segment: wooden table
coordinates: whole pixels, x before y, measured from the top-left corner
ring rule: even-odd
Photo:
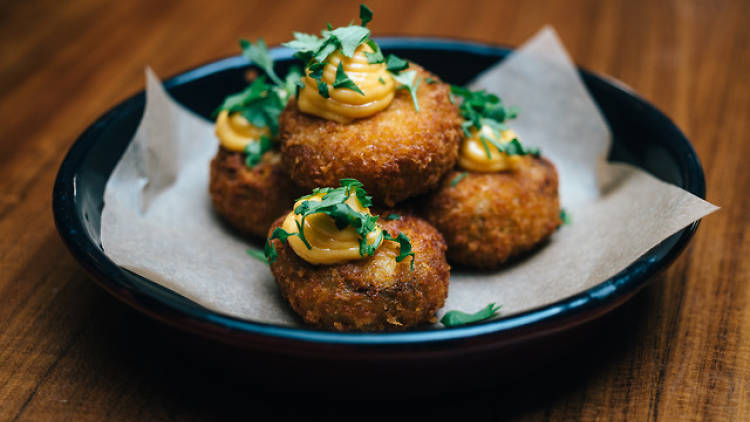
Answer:
[[[155,323],[116,301],[93,283],[66,250],[53,225],[50,193],[55,173],[69,145],[98,115],[144,87],[143,69],[148,63],[161,77],[238,52],[237,39],[263,37],[272,45],[288,40],[292,30],[315,32],[327,21],[343,25],[356,16],[357,5],[312,0],[293,2],[102,2],[85,0],[17,2],[0,6],[0,346],[0,420],[179,420],[224,419],[235,413],[244,419],[261,409],[270,414],[313,418],[333,416],[339,411],[390,417],[390,405],[378,403],[325,406],[337,394],[281,395],[282,404],[268,404],[275,395],[230,376],[205,342]],[[608,318],[611,329],[575,359],[560,362],[514,385],[440,398],[424,396],[408,401],[407,414],[413,417],[447,415],[467,421],[497,417],[512,419],[750,420],[750,98],[750,3],[740,1],[660,2],[628,1],[402,2],[370,1],[376,17],[370,27],[379,35],[400,34],[454,37],[516,46],[548,22],[558,30],[575,62],[591,70],[621,79],[670,116],[692,141],[705,167],[709,200],[724,208],[704,220],[689,247],[673,265],[635,298]]]

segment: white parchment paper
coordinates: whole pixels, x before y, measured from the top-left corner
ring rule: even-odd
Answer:
[[[470,86],[499,94],[505,104],[520,106],[521,114],[511,124],[525,144],[538,147],[557,167],[560,177],[560,193],[563,205],[572,216],[572,224],[563,226],[544,247],[529,258],[495,273],[452,273],[448,300],[444,310],[457,309],[474,312],[491,301],[503,305],[503,316],[551,303],[585,290],[611,277],[668,236],[718,208],[675,186],[667,184],[630,165],[605,162],[612,135],[554,31],[546,27],[503,62],[480,75]],[[246,255],[247,247],[254,247],[229,231],[213,212],[208,192],[209,163],[218,148],[212,125],[171,100],[151,70],[147,70],[146,110],[135,136],[106,185],[100,235],[105,253],[117,264],[158,283],[211,310],[249,320],[286,325],[300,324],[280,296],[268,266]]]

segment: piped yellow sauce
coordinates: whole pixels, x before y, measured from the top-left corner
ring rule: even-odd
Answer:
[[[227,110],[223,110],[218,115],[215,126],[215,132],[222,146],[227,149],[233,151],[244,152],[247,145],[251,142],[258,141],[263,135],[270,136],[270,131],[268,127],[258,127],[252,124],[239,113],[234,113],[230,115]]]
[[[304,235],[311,247],[310,250],[298,236],[292,236],[287,238],[288,243],[297,255],[311,264],[335,264],[363,258],[360,254],[360,237],[354,228],[350,227],[339,230],[330,216],[322,213],[308,215],[305,219],[304,228]],[[297,222],[301,223],[302,216],[289,212],[281,227],[290,234],[298,232]],[[366,236],[368,244],[378,247],[382,244],[383,233],[380,225]],[[350,207],[356,211],[370,214],[369,209],[361,206],[356,196],[352,193],[346,202]],[[295,210],[304,200],[321,201],[324,194],[320,193],[299,200],[294,206]]]
[[[395,81],[387,71],[385,63],[369,64],[365,52],[373,52],[372,48],[364,42],[355,51],[353,57],[345,57],[340,50],[333,53],[327,58],[323,73],[322,79],[328,86],[329,98],[322,97],[318,92],[317,81],[308,75],[302,78],[304,85],[299,94],[297,102],[300,111],[340,123],[347,123],[353,120],[371,116],[387,107],[393,99],[395,94]],[[354,82],[364,95],[347,88],[333,88],[339,63],[349,78]]]
[[[458,163],[460,167],[469,171],[482,172],[495,172],[516,169],[523,159],[522,156],[502,153],[495,147],[491,143],[487,142],[487,148],[490,154],[487,157],[487,151],[479,135],[481,135],[494,140],[500,143],[506,143],[511,141],[518,136],[511,129],[503,131],[499,134],[488,125],[483,125],[479,132],[472,128],[470,137],[465,138],[461,146]]]

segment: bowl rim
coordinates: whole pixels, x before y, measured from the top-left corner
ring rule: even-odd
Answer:
[[[137,277],[151,284],[148,289],[134,285],[128,271],[117,266],[86,234],[84,224],[76,213],[77,194],[76,189],[77,171],[98,138],[99,133],[114,119],[139,107],[145,93],[141,90],[100,115],[76,140],[68,151],[58,171],[53,190],[53,210],[56,227],[69,250],[79,262],[105,290],[142,312],[172,325],[222,340],[222,334],[256,339],[266,337],[286,341],[335,345],[372,346],[434,344],[491,335],[508,336],[520,331],[549,330],[556,320],[565,317],[567,324],[557,324],[556,330],[569,326],[572,320],[585,321],[607,312],[625,301],[647,284],[652,275],[664,268],[678,256],[697,230],[700,220],[694,222],[672,236],[680,236],[662,258],[655,257],[652,249],[612,277],[578,294],[516,314],[472,325],[439,329],[425,329],[400,332],[369,333],[333,332],[301,327],[288,327],[246,320],[209,310],[143,277]],[[581,67],[577,67],[581,76],[636,102],[650,114],[657,116],[676,134],[679,141],[670,146],[680,151],[678,159],[683,175],[684,189],[701,198],[705,198],[705,181],[702,166],[694,149],[680,129],[663,113],[625,86],[612,82],[612,78],[599,76]],[[470,41],[431,37],[398,37],[376,37],[382,49],[401,48],[421,50],[459,51],[487,56],[504,57],[512,48]],[[221,70],[248,66],[249,62],[239,55],[205,63],[166,79],[163,84],[167,90]],[[274,60],[290,58],[292,51],[284,47],[275,47],[269,50]]]

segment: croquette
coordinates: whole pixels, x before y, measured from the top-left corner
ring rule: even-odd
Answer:
[[[214,208],[227,222],[245,236],[261,238],[265,236],[270,226],[276,218],[287,212],[290,203],[306,192],[295,185],[283,170],[280,161],[280,153],[273,150],[266,152],[259,163],[251,168],[245,165],[245,153],[231,151],[221,147],[211,162],[209,189]]]
[[[554,165],[546,159],[527,156],[515,172],[477,173],[469,172],[461,179],[462,171],[452,171],[446,175],[439,190],[429,196],[424,202],[422,216],[435,226],[444,236],[448,246],[447,254],[450,262],[478,269],[496,269],[510,258],[533,248],[552,234],[561,223],[558,193],[558,177]]]
[[[450,85],[439,82],[437,77],[419,66],[412,63],[409,69],[415,69],[422,80],[417,89],[419,112],[415,112],[414,104],[408,90],[400,89],[389,106],[373,116],[344,124],[315,117],[300,112],[294,99],[290,100],[280,117],[280,137],[283,165],[292,179],[301,186],[310,189],[320,186],[334,186],[342,178],[354,178],[362,182],[365,188],[375,201],[390,206],[408,198],[435,188],[444,174],[452,168],[457,160],[459,144],[463,136],[461,126],[462,121],[457,106],[450,101]],[[426,78],[432,78],[428,84]]]
[[[445,259],[446,244],[440,233],[424,220],[417,217],[401,215],[396,221],[384,218],[391,213],[384,213],[379,222],[384,230],[396,237],[401,231],[410,238],[415,257],[414,268],[410,270],[411,256],[397,263],[398,247],[396,243],[387,241],[369,258],[331,265],[313,265],[300,258],[287,243],[277,239],[273,240],[278,256],[270,266],[282,294],[294,310],[307,323],[319,328],[341,331],[387,331],[402,330],[421,324],[435,321],[435,313],[443,306],[448,293],[450,267]],[[269,234],[283,223],[283,216],[275,222]]]

